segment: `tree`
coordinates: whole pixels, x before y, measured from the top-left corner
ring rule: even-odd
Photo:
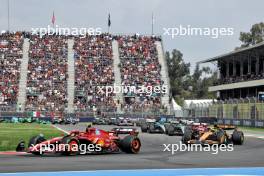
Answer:
[[[168,52],[164,53],[167,61],[171,87],[171,92],[172,96],[176,101],[179,105],[183,105],[184,98],[185,99],[194,99],[211,98],[215,98],[215,94],[213,93],[209,93],[208,91],[208,87],[212,85],[213,85],[214,80],[215,82],[217,78],[217,74],[216,72],[212,72],[210,68],[208,67],[204,67],[200,69],[199,65],[197,64],[195,68],[194,72],[191,76],[190,71],[190,63],[185,63],[183,59],[183,54],[179,51],[176,49],[174,49],[171,54]],[[204,75],[205,73],[206,77]]]
[[[173,98],[175,98],[177,103],[181,105],[182,105],[184,96],[185,97],[189,97],[190,91],[189,93],[188,88],[189,84],[187,82],[189,81],[190,77],[190,63],[185,63],[183,59],[183,55],[179,50],[175,49],[171,52],[171,54],[168,52],[165,53],[165,57],[167,61],[168,67],[168,71],[170,79],[171,89],[171,93]]]
[[[215,98],[215,94],[213,93],[209,93],[208,90],[209,86],[213,85],[213,84],[217,79],[217,72],[212,72],[212,70],[208,67],[202,67],[200,70],[199,64],[196,64],[196,66],[194,72],[192,76],[192,84],[193,90],[192,95],[195,99],[214,98]],[[205,75],[207,76],[204,76]]]
[[[241,48],[246,47],[253,45],[254,45],[263,41],[264,41],[264,23],[262,22],[260,23],[259,23],[252,25],[251,30],[250,28],[250,32],[240,32],[240,37],[239,39],[242,43]]]

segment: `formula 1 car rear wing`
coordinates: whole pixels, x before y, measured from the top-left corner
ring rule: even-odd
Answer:
[[[117,128],[113,128],[113,129],[109,131],[112,132],[117,135],[122,134],[128,134],[137,136],[139,132],[136,128],[129,128],[119,127],[115,127]]]
[[[217,127],[222,129],[225,130],[233,130],[237,128],[237,127],[233,125],[229,125],[225,124],[227,125],[222,124],[218,124]]]

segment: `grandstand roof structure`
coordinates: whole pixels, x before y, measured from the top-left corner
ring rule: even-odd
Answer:
[[[243,48],[238,49],[227,53],[216,56],[211,58],[205,59],[197,63],[207,63],[221,60],[222,59],[226,58],[239,54],[246,53],[250,51],[255,50],[262,48],[264,48],[264,42],[261,42],[252,46],[250,46]]]
[[[244,48],[240,48],[231,52],[200,61],[197,63],[202,63],[217,62],[218,75],[218,79],[214,83],[213,85],[209,87],[209,92],[217,92],[219,98],[223,100],[231,99],[235,98],[258,97],[259,92],[263,92],[264,88],[264,42],[260,42],[260,43],[250,46]]]

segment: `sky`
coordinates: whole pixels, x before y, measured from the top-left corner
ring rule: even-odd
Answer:
[[[107,24],[108,12],[111,16],[111,24],[110,32],[114,34],[151,34],[152,25],[152,12],[154,17],[154,34],[162,36],[164,48],[167,52],[173,49],[178,49],[183,53],[183,57],[186,62],[190,62],[193,70],[196,62],[222,54],[233,50],[236,46],[240,46],[239,35],[241,31],[248,32],[253,24],[264,21],[264,14],[263,10],[264,4],[264,0],[167,0],[74,0],[9,0],[10,8],[10,30],[14,31],[21,30],[25,30],[29,31],[33,28],[46,27],[51,24],[52,15],[54,10],[57,25],[61,27],[78,28],[101,28],[103,32],[107,32]],[[226,36],[222,36],[215,38],[200,35],[196,36],[177,36],[173,38],[168,35],[164,35],[164,28],[179,28],[180,25],[202,28],[233,28],[233,35]],[[7,18],[7,0],[0,0],[0,30],[6,30],[8,25]]]

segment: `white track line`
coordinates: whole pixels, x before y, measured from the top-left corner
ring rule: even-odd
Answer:
[[[264,139],[264,137],[258,137],[256,138],[263,139]]]
[[[55,126],[57,125],[51,125],[54,127],[63,132],[67,134],[69,134],[69,132],[65,130],[62,129],[62,128]]]
[[[246,137],[251,137],[260,139],[264,139],[264,136],[260,136],[249,134],[243,135]]]

